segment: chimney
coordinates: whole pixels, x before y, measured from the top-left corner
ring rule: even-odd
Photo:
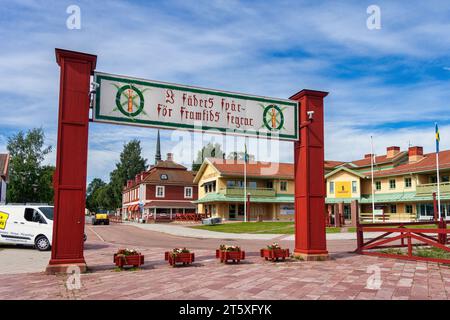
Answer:
[[[409,147],[408,151],[409,161],[410,163],[419,161],[420,160],[423,158],[423,147],[417,146],[413,146],[415,147]]]
[[[167,161],[173,161],[173,153],[167,153]]]
[[[133,182],[133,180],[128,180],[127,183],[127,188],[130,188],[132,186]]]
[[[364,157],[365,159],[370,158],[372,158],[370,157],[374,154],[365,154]]]
[[[400,147],[396,146],[389,146],[391,147],[387,147],[387,158],[392,158],[396,156],[396,155],[400,153]]]

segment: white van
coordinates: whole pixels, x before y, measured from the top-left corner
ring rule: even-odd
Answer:
[[[18,244],[35,246],[38,250],[43,251],[51,249],[53,226],[53,206],[43,205],[0,205],[0,244]]]

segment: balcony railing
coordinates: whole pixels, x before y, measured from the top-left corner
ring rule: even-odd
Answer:
[[[431,184],[425,184],[417,185],[416,190],[416,195],[432,195],[433,192],[437,192],[437,183],[433,183]],[[450,193],[450,182],[446,182],[444,183],[440,183],[440,192],[445,194],[446,193]]]
[[[275,189],[269,188],[247,188],[247,193],[250,193],[251,196],[260,197],[275,197],[276,193]],[[227,196],[238,196],[243,197],[244,195],[244,188],[238,187],[229,187],[221,189],[220,188],[219,192],[226,195]]]

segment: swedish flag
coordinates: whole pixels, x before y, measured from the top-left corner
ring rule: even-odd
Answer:
[[[436,153],[439,153],[439,147],[440,137],[438,125],[436,122],[435,126],[436,142]]]

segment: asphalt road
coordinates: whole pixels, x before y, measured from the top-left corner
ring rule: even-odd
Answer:
[[[187,247],[191,249],[200,249],[215,250],[221,244],[239,245],[247,250],[259,250],[272,242],[265,240],[244,240],[222,239],[214,239],[192,238],[175,236],[157,232],[141,229],[133,226],[116,224],[106,225],[107,226],[100,225],[96,226],[90,225],[86,225],[86,232],[88,236],[88,241],[94,237],[99,240],[104,242],[116,244],[131,248],[149,248],[154,247],[171,249],[178,247]],[[353,251],[356,247],[356,241],[352,240],[332,240],[327,242],[328,249],[330,253],[341,253]],[[277,241],[281,246],[294,250],[294,241]]]

